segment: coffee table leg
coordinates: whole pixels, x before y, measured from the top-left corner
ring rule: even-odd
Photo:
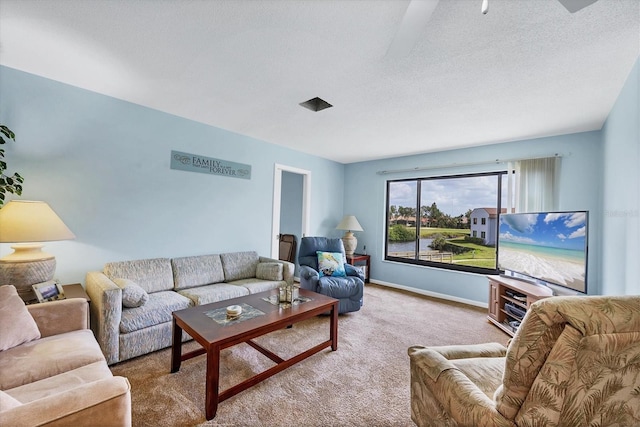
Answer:
[[[208,349],[207,354],[206,388],[206,397],[205,401],[206,415],[206,419],[210,420],[214,418],[217,412],[219,387],[219,364],[220,348],[217,346],[213,346]]]
[[[181,365],[182,341],[182,328],[176,324],[175,317],[172,322],[172,341],[171,364],[171,374],[179,371]]]
[[[331,313],[330,328],[330,338],[332,343],[331,347],[333,352],[337,350],[338,342],[338,303],[336,302],[332,307]]]

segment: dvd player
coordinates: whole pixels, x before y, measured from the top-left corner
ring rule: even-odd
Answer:
[[[526,310],[517,306],[511,302],[507,302],[503,305],[506,313],[521,319],[525,316],[526,312]]]

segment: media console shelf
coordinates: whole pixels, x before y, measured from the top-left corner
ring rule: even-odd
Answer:
[[[552,290],[546,287],[529,283],[515,279],[495,275],[487,276],[489,280],[489,307],[487,319],[508,334],[513,336],[528,307],[538,300],[552,296]]]

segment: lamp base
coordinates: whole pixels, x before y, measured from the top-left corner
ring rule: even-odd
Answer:
[[[16,261],[6,260],[6,258],[0,259],[0,282],[4,285],[11,285],[15,286],[19,296],[26,302],[38,299],[33,290],[32,285],[50,280],[52,280],[55,272],[56,265],[56,261],[53,257],[49,259],[30,261]]]
[[[22,262],[29,262],[36,261],[53,259],[54,255],[42,251],[43,243],[18,243],[10,247],[15,251],[0,259],[0,263],[5,262],[17,263]]]
[[[350,231],[347,231],[342,238],[343,244],[345,248],[345,252],[347,256],[352,256],[355,252],[357,245],[357,239],[354,234]]]

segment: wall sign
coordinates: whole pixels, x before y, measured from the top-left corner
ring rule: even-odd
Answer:
[[[202,156],[194,154],[186,153],[172,150],[170,166],[171,169],[225,176],[246,179],[251,179],[251,165],[242,164],[219,159]]]

